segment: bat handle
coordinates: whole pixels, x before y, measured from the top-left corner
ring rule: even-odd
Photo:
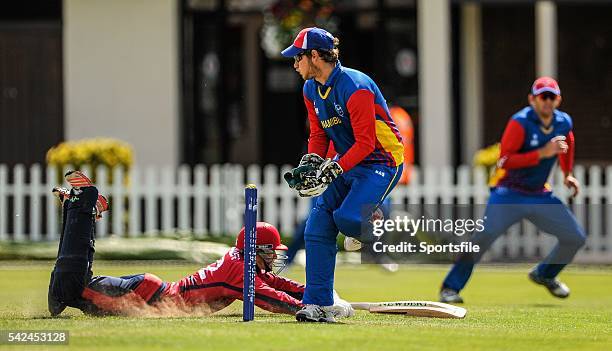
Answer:
[[[372,303],[366,302],[352,302],[354,303],[350,303],[354,310],[367,310],[369,311],[371,304]]]

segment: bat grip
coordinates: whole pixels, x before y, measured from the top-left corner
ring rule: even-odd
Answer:
[[[352,302],[354,303],[350,303],[354,310],[367,310],[369,311],[371,304],[372,303],[366,302]]]

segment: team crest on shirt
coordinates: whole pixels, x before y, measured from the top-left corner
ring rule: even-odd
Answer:
[[[344,112],[342,108],[339,104],[335,103],[334,102],[334,107],[336,111],[340,117],[344,117]]]
[[[530,143],[531,146],[534,147],[538,146],[539,142],[537,133],[533,133],[532,136]]]

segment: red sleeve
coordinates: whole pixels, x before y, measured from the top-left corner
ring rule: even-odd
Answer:
[[[308,143],[308,153],[315,153],[324,158],[325,158],[327,150],[328,150],[329,140],[324,130],[321,126],[317,116],[314,109],[314,105],[312,101],[308,99],[308,97],[304,94],[304,100],[308,114],[310,133]]]
[[[500,157],[498,163],[498,167],[504,169],[513,169],[530,167],[539,164],[539,159],[538,150],[535,150],[524,153],[518,153],[525,139],[525,130],[519,122],[515,120],[510,120],[504,132],[501,142],[501,148]]]
[[[282,313],[294,315],[303,305],[302,305],[301,301],[291,296],[285,292],[275,289],[269,285],[257,275],[255,279],[255,304],[261,308],[274,313]]]
[[[568,131],[570,132],[566,136],[566,140],[568,147],[567,153],[563,153],[559,155],[559,159],[560,167],[566,175],[571,173],[573,169],[575,146],[574,136],[572,131]]]
[[[350,116],[350,120],[353,132],[355,138],[355,142],[347,152],[342,156],[338,162],[344,172],[348,171],[360,162],[374,150],[376,138],[375,123],[375,116],[374,95],[370,90],[361,89],[354,92],[348,100],[347,106]]]
[[[328,151],[327,149],[327,153],[326,158],[332,158],[336,156],[337,155],[337,151],[335,149],[333,141],[330,141]]]
[[[301,300],[303,297],[305,286],[299,282],[286,278],[268,272],[261,275],[260,276],[264,282],[273,288],[287,293],[291,296],[297,299]]]

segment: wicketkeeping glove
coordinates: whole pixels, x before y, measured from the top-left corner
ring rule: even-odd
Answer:
[[[339,176],[343,173],[342,167],[336,162],[331,159],[326,159],[319,167],[319,171],[317,175],[321,180],[324,184],[330,184]]]
[[[310,181],[303,184],[298,188],[296,187],[300,196],[307,197],[319,196],[326,190],[327,186],[333,182],[337,177],[343,173],[341,166],[337,162],[327,159],[320,165],[318,170],[317,170],[315,178]]]
[[[322,157],[315,153],[308,153],[310,154],[306,154],[302,157],[298,166],[310,165],[315,167],[318,168],[325,161]]]
[[[313,182],[317,175],[317,171],[324,160],[319,155],[312,153],[305,155],[302,157],[298,166],[290,171],[285,173],[283,176],[290,188],[298,190],[305,186],[308,187],[313,186]]]

